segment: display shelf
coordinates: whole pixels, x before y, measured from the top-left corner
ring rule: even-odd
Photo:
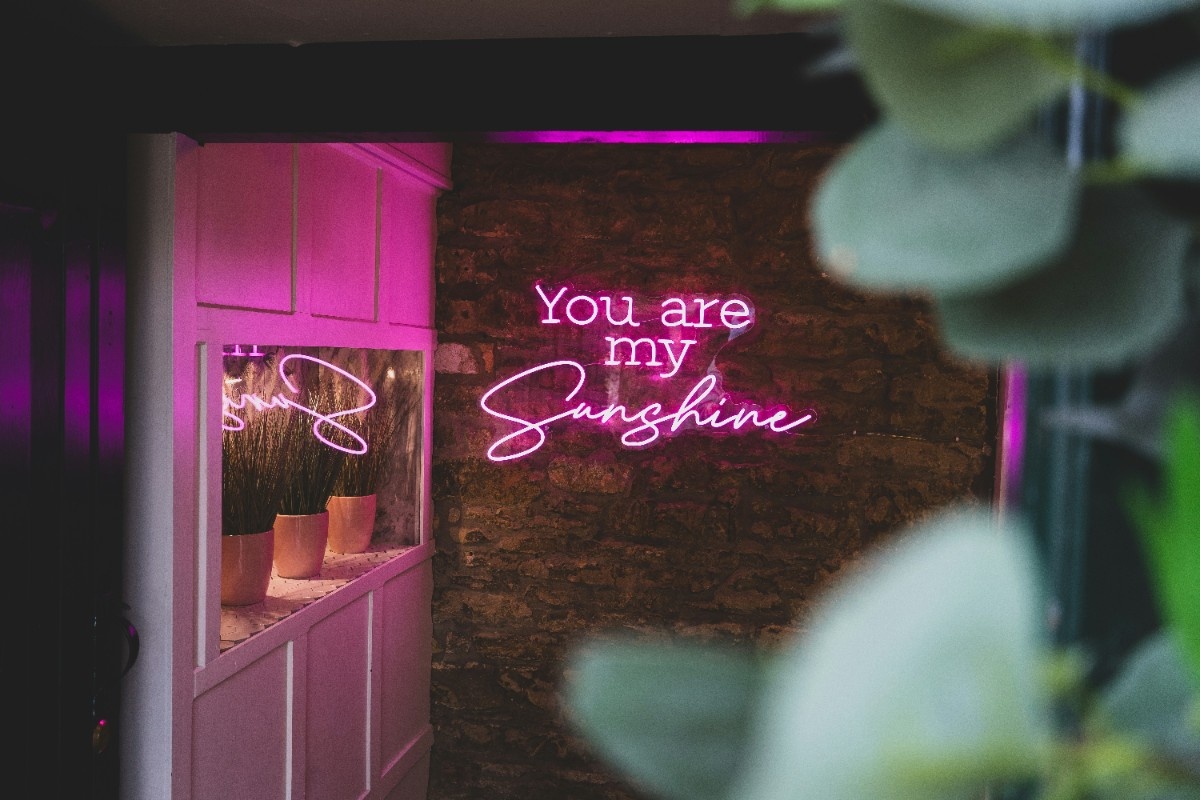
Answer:
[[[414,546],[371,545],[366,552],[355,554],[342,554],[326,553],[319,576],[308,579],[295,579],[281,578],[273,572],[265,601],[248,606],[221,606],[220,649],[222,653],[288,617],[303,608],[329,595],[363,575],[412,549]]]
[[[131,342],[127,461],[152,492],[130,494],[126,584],[132,619],[144,633],[143,656],[159,668],[132,670],[122,684],[122,763],[122,796],[134,800],[197,800],[214,797],[271,797],[424,800],[428,758],[432,572],[431,444],[435,209],[449,171],[449,151],[422,147],[412,156],[430,169],[411,170],[391,148],[304,143],[201,143],[175,134],[130,138],[131,186],[130,317],[150,321]],[[371,394],[412,401],[407,423],[393,440],[392,473],[378,492],[372,548],[358,555],[325,554],[315,579],[271,579],[266,599],[251,606],[221,606],[225,537],[254,531],[225,530],[238,504],[227,507],[226,425],[243,430],[255,413],[304,415],[313,436],[363,454],[355,437],[331,423],[360,412]],[[364,393],[329,408],[314,401],[326,387]],[[264,485],[238,496],[273,502]],[[342,370],[312,375],[313,358]],[[247,370],[272,352],[274,369]],[[279,474],[296,474],[277,458]]]

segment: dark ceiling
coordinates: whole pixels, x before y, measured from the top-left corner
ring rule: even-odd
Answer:
[[[840,138],[861,129],[874,114],[857,79],[850,75],[814,80],[806,70],[835,42],[820,20],[780,15],[741,18],[731,12],[725,0],[627,0],[617,3],[481,0],[348,0],[339,4],[314,0],[217,0],[187,3],[171,0],[30,0],[5,5],[0,26],[11,128],[114,130],[128,132],[180,131],[214,140],[225,138],[412,138],[460,140],[502,130],[718,130],[807,131]]]

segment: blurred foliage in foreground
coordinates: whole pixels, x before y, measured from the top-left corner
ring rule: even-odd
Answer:
[[[1133,503],[1153,562],[1167,625],[1130,656],[1121,675],[1100,690],[1084,685],[1084,654],[1056,649],[1045,637],[1042,574],[1027,532],[1016,522],[1001,523],[989,510],[969,507],[943,510],[874,551],[820,602],[795,639],[778,653],[764,653],[685,642],[656,646],[616,639],[595,639],[577,649],[567,672],[566,703],[571,718],[596,752],[654,795],[679,800],[913,800],[979,797],[986,787],[1035,784],[1043,800],[1181,800],[1200,797],[1200,640],[1194,587],[1200,585],[1200,401],[1179,401],[1168,414],[1167,478],[1160,498],[1141,490]]]
[[[681,641],[667,646],[596,637],[577,648],[565,674],[564,699],[569,717],[594,751],[654,796],[678,800],[938,800],[1015,789],[1048,800],[1200,800],[1200,422],[1196,236],[1200,226],[1200,14],[1193,0],[744,0],[738,8],[832,15],[840,45],[819,69],[857,69],[881,111],[881,118],[835,161],[817,188],[811,215],[817,255],[835,277],[865,292],[921,294],[933,303],[948,350],[968,360],[1042,368],[1133,369],[1136,377],[1122,405],[1059,411],[1052,424],[1126,445],[1160,464],[1159,486],[1130,486],[1126,506],[1144,546],[1163,625],[1126,658],[1117,677],[1097,687],[1087,680],[1087,652],[1061,650],[1046,637],[1043,571],[1022,521],[975,508],[944,509],[872,553],[818,605],[789,646],[771,654]],[[1135,88],[1075,58],[1078,38],[1163,23],[1190,29],[1197,53]],[[1114,152],[1088,162],[1033,131],[1038,111],[1063,101],[1074,88],[1102,98],[1115,110]]]

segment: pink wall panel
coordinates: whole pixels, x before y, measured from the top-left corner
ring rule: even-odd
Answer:
[[[197,166],[196,301],[205,304],[277,311],[292,311],[292,227],[293,193],[292,146],[285,144],[209,144],[196,150]]]
[[[192,800],[229,800],[233,798],[254,798],[258,800],[272,800],[285,797],[286,737],[287,718],[286,649],[278,648],[196,699],[194,706],[192,745],[193,749]]]
[[[306,764],[306,800],[344,800],[358,797],[366,790],[368,711],[367,701],[368,673],[367,645],[368,633],[368,598],[364,596],[323,620],[309,632],[307,673]]]
[[[433,288],[433,256],[436,233],[435,209],[436,197],[431,188],[385,174],[382,192],[380,255],[381,284],[384,289],[386,308],[384,316],[388,322],[422,326],[432,326]]]
[[[441,176],[448,181],[451,173],[451,146],[447,143],[403,143],[401,144],[388,144],[383,146],[394,150]]]
[[[361,320],[376,320],[376,263],[378,184],[378,169],[326,145],[301,145],[299,151],[298,216],[297,230],[302,284],[306,282],[311,314]]]
[[[429,721],[430,683],[429,651],[422,647],[413,647],[412,643],[429,641],[432,637],[431,608],[432,585],[431,562],[426,561],[417,567],[389,581],[381,591],[382,637],[381,724],[382,763],[386,765],[394,761],[409,743],[422,732]]]
[[[429,756],[425,755],[417,762],[386,795],[386,800],[425,800],[427,791],[429,767]]]

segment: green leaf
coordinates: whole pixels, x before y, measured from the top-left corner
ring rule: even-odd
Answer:
[[[1070,244],[1078,211],[1079,183],[1065,162],[1043,138],[1025,134],[990,152],[953,154],[924,147],[895,125],[884,123],[866,134],[836,162],[819,187],[812,216],[818,253],[842,280],[871,291],[928,290],[945,294],[978,291],[1001,285],[1040,267]]]
[[[1000,30],[981,29],[881,0],[850,0],[844,8],[845,34],[860,63],[866,83],[886,114],[931,146],[958,151],[990,148],[1029,126],[1035,111],[1067,89],[1069,79],[1063,71],[1032,53],[1024,37]]]
[[[1200,732],[1198,725],[1196,684],[1174,637],[1161,632],[1144,641],[1128,658],[1117,678],[1105,689],[1088,723],[1093,732],[1101,731],[1116,743],[1124,741],[1140,763],[1140,768],[1129,773],[1108,776],[1108,786],[1100,786],[1099,797],[1126,800],[1194,800],[1200,796]]]
[[[1200,604],[1196,600],[1196,591],[1200,584],[1200,395],[1189,392],[1178,395],[1168,410],[1165,423],[1166,458],[1161,498],[1153,501],[1146,490],[1134,491],[1129,499],[1129,512],[1143,540],[1159,605],[1196,681],[1200,684]]]
[[[935,299],[942,334],[949,348],[966,358],[994,363],[1017,359],[1035,367],[1050,366],[1102,368],[1120,365],[1157,347],[1181,324],[1184,314],[1183,261],[1191,235],[1186,225],[1162,212],[1138,191],[1123,187],[1086,191],[1076,239],[1062,258],[1031,275],[994,292],[971,295],[940,296]]]
[[[1148,638],[1131,653],[1117,676],[1101,695],[1098,710],[1106,726],[1117,732],[1137,738],[1149,747],[1200,753],[1200,733],[1195,716],[1197,696],[1192,673],[1175,640],[1168,632],[1161,632]]]
[[[1074,32],[1097,31],[1147,22],[1157,18],[1195,5],[1197,0],[899,0],[907,5],[930,12],[944,14],[976,25],[1005,26],[1022,29],[1053,32]]]
[[[761,665],[756,657],[729,649],[682,643],[663,646],[620,641],[593,641],[577,649],[570,659],[565,695],[568,716],[598,754],[650,791],[667,798],[682,800],[717,800],[723,798],[735,772],[742,766],[752,711],[762,684]]]
[[[835,9],[841,5],[844,0],[735,0],[732,7],[735,14],[742,16],[749,16],[762,10],[790,13],[812,13],[827,12]]]
[[[1066,407],[1046,412],[1039,418],[1041,423],[1079,435],[1093,437],[1127,447],[1153,460],[1164,458],[1163,421],[1177,391],[1189,384],[1200,386],[1200,314],[1193,313],[1164,345],[1140,360],[1132,374],[1129,385],[1118,404],[1099,406]]]
[[[1045,651],[1040,631],[1041,597],[1028,538],[1021,528],[997,526],[988,510],[943,512],[866,559],[817,607],[797,639],[780,656],[763,696],[762,715],[750,748],[751,758],[731,796],[744,800],[917,800],[965,796],[992,779],[1034,777],[1044,768],[1050,741],[1049,708],[1040,668]]]
[[[1200,138],[1195,134],[1200,128],[1200,64],[1194,64],[1150,86],[1136,105],[1121,119],[1118,129],[1118,139],[1122,159],[1133,171],[1189,178],[1200,178]]]

